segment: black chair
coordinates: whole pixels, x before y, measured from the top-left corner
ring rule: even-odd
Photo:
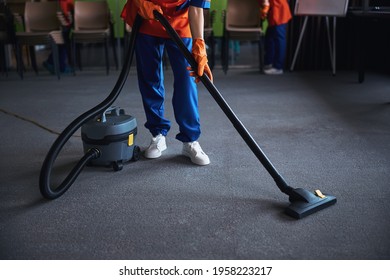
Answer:
[[[6,50],[6,45],[12,45],[15,51],[15,40],[14,19],[13,15],[7,4],[1,1],[0,6],[0,67],[1,71],[8,75],[8,70]]]
[[[107,1],[98,1],[94,2],[90,1],[76,1],[74,8],[74,29],[72,33],[72,49],[73,65],[75,68],[76,60],[76,44],[87,43],[104,43],[104,50],[106,66],[106,73],[109,74],[109,67],[110,67],[108,50],[110,43],[112,48],[116,67],[118,70],[118,63],[116,51],[113,34],[113,29],[109,7]],[[81,59],[79,55],[78,65],[81,70]]]
[[[25,8],[24,17],[25,31],[21,32],[16,32],[16,53],[19,75],[23,80],[23,69],[24,71],[22,52],[21,50],[24,45],[29,46],[31,63],[35,72],[38,73],[38,68],[36,64],[35,50],[33,46],[40,45],[50,45],[53,53],[54,70],[58,79],[60,79],[60,70],[59,63],[58,44],[65,44],[62,35],[60,20],[59,22],[57,15],[58,4],[55,2],[25,2]]]

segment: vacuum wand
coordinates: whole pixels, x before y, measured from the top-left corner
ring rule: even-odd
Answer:
[[[282,192],[289,194],[292,188],[288,186],[286,182],[270,161],[245,127],[230,107],[222,95],[211,81],[207,75],[204,75],[199,78],[226,115],[249,147],[273,178]],[[190,52],[186,47],[177,33],[170,25],[163,15],[161,15],[158,11],[154,11],[154,15],[165,28],[168,33],[175,42],[195,72],[197,68],[197,63]]]
[[[314,194],[301,188],[293,188],[289,186],[284,179],[276,169],[239,119],[230,107],[221,94],[205,73],[199,78],[220,107],[236,129],[246,143],[258,159],[274,180],[280,191],[288,195],[289,199],[292,203],[285,211],[287,214],[296,218],[301,218],[336,203],[336,198],[332,196],[325,196],[318,190]],[[179,48],[192,68],[192,70],[196,72],[197,68],[197,63],[190,52],[186,47],[177,33],[172,27],[164,16],[155,10],[154,13],[155,18],[163,25],[169,35]]]

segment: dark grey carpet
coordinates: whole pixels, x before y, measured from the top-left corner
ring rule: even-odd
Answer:
[[[272,179],[246,145],[204,87],[200,86],[200,108],[203,133],[200,142],[212,161],[208,167],[193,166],[188,159],[180,155],[181,144],[173,138],[178,130],[175,123],[168,137],[168,150],[161,158],[154,160],[144,159],[125,165],[122,171],[114,172],[108,168],[87,167],[66,194],[54,201],[43,200],[39,192],[38,181],[41,164],[56,135],[31,123],[1,112],[0,221],[0,259],[390,259],[390,253],[390,148],[390,76],[371,73],[363,84],[357,84],[356,72],[339,72],[335,78],[328,72],[297,72],[273,77],[261,75],[253,69],[232,70],[225,76],[220,69],[214,69],[215,84],[279,171],[291,186],[313,190],[318,188],[337,197],[337,204],[301,220],[292,219],[282,212],[288,204],[288,197],[279,191]],[[108,77],[101,68],[78,72],[76,76],[63,76],[60,81],[44,73],[37,76],[29,71],[22,82],[14,72],[0,78],[0,108],[27,118],[53,130],[61,131],[75,118],[105,98],[115,83],[118,72],[112,71]],[[137,118],[139,131],[136,141],[143,148],[149,144],[150,136],[143,126],[145,120],[135,75],[132,71],[117,104]],[[57,161],[59,172],[53,173],[53,184],[60,182],[62,177],[82,155],[81,139],[73,136]],[[167,114],[174,123],[170,102],[172,75],[166,71]]]

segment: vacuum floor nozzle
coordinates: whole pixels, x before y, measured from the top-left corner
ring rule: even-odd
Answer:
[[[290,196],[290,200],[291,204],[284,210],[286,214],[297,219],[300,219],[330,206],[336,203],[337,201],[336,197],[329,195],[317,195],[304,189],[297,188],[299,189],[294,189],[294,193]]]

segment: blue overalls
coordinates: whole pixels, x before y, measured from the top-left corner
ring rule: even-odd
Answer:
[[[192,142],[197,140],[201,134],[198,107],[198,96],[197,87],[194,78],[189,76],[188,63],[175,43],[170,38],[150,35],[144,33],[141,31],[137,38],[135,51],[136,51],[137,68],[139,88],[141,93],[146,117],[145,127],[149,130],[154,137],[160,134],[166,136],[171,127],[171,122],[164,115],[164,107],[165,91],[164,87],[163,58],[164,50],[166,50],[174,76],[174,88],[172,102],[175,119],[179,127],[179,132],[175,138],[183,142]],[[192,0],[182,1],[176,1],[181,2],[180,9],[188,9],[188,5],[204,8],[209,8],[210,1]],[[192,38],[182,38],[183,42],[190,51],[192,48]]]

